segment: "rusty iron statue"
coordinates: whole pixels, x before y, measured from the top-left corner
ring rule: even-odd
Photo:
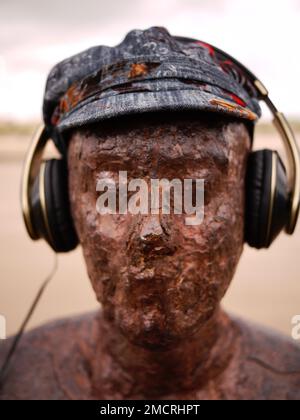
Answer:
[[[245,241],[258,248],[267,247],[283,228],[292,234],[297,219],[299,175],[299,164],[296,144],[285,120],[270,101],[264,86],[246,69],[220,51],[200,41],[171,36],[165,28],[154,27],[144,31],[134,30],[116,47],[95,47],[61,62],[49,74],[45,93],[43,110],[47,136],[53,139],[64,159],[40,163],[40,173],[31,172],[39,165],[31,165],[38,153],[30,155],[28,169],[24,177],[23,212],[28,233],[33,239],[44,238],[56,252],[70,251],[79,243],[82,248],[88,274],[100,306],[96,313],[56,321],[28,332],[22,337],[0,392],[1,399],[290,399],[300,399],[300,347],[291,339],[224,313],[220,303],[233,278]],[[185,223],[186,214],[164,213],[161,208],[155,213],[100,214],[96,210],[98,197],[97,183],[107,177],[118,182],[119,171],[127,171],[128,179],[142,179],[148,186],[151,179],[204,179],[204,218],[201,224],[190,226]],[[259,99],[264,99],[273,113],[290,153],[292,170],[290,194],[287,195],[285,172],[277,153],[269,151],[252,152],[254,122],[260,117]],[[8,339],[0,348],[0,363],[4,360],[12,341]],[[42,151],[46,138],[42,135],[35,148]],[[249,163],[252,159],[250,175],[250,197],[248,182]]]

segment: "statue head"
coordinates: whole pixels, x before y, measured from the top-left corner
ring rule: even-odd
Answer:
[[[189,337],[205,325],[219,308],[220,302],[232,279],[243,248],[244,236],[244,182],[247,157],[251,143],[251,132],[244,121],[211,113],[171,112],[127,117],[72,130],[69,137],[68,152],[69,188],[72,215],[82,248],[89,276],[98,300],[102,305],[104,315],[113,322],[130,342],[148,348],[168,348]],[[204,220],[195,226],[186,224],[186,214],[162,214],[162,210],[155,214],[98,214],[96,206],[99,193],[96,189],[97,181],[108,177],[115,181],[118,190],[119,171],[127,171],[128,180],[138,178],[143,180],[149,185],[150,179],[204,179]]]

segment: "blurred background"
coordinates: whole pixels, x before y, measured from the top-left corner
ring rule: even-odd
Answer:
[[[44,87],[48,72],[58,61],[94,45],[115,45],[121,42],[127,32],[133,29],[143,29],[153,26],[164,26],[174,35],[190,36],[214,44],[237,58],[252,70],[267,86],[276,105],[287,114],[299,142],[300,136],[299,80],[300,52],[297,42],[300,38],[300,0],[251,0],[122,0],[103,1],[53,0],[49,2],[39,0],[1,0],[0,5],[0,241],[0,313],[6,316],[8,334],[14,333],[21,322],[42,280],[51,268],[54,255],[43,241],[33,242],[27,237],[22,221],[19,200],[20,181],[23,158],[34,130],[40,123]],[[300,314],[300,285],[299,266],[300,222],[293,238],[282,234],[268,251],[255,251],[246,246],[234,279],[224,302],[225,307],[233,313],[274,328],[290,335],[292,315]],[[60,257],[58,271],[42,299],[28,327],[33,327],[49,320],[90,310],[98,307],[88,280],[80,248]],[[267,147],[278,148],[283,154],[282,145],[270,122],[270,116],[263,107],[264,116],[256,127],[255,148]]]

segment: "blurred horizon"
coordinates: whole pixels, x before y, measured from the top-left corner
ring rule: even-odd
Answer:
[[[300,90],[297,83],[300,64],[300,55],[294,47],[296,40],[300,39],[300,2],[296,0],[280,0],[275,2],[254,0],[251,3],[239,0],[169,0],[160,1],[140,0],[116,0],[111,2],[88,0],[83,3],[78,0],[42,2],[35,0],[18,1],[14,0],[0,0],[0,120],[18,121],[39,120],[41,116],[43,94],[48,71],[59,61],[94,45],[107,45],[112,46],[120,43],[128,32],[133,29],[143,29],[153,26],[165,26],[171,34],[194,37],[211,43],[230,53],[247,66],[262,80],[269,90],[271,98],[286,114],[294,119],[300,117],[298,102]]]

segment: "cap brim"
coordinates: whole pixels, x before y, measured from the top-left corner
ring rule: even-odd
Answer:
[[[74,109],[69,113],[64,115],[57,125],[58,129],[61,131],[74,127],[82,126],[115,117],[126,115],[158,111],[180,111],[193,110],[217,112],[228,115],[254,121],[258,119],[258,115],[248,108],[241,106],[234,102],[211,93],[195,89],[188,89],[186,90],[177,90],[146,92],[133,92],[113,95],[105,98],[99,99],[97,97],[89,98],[88,103],[84,104],[79,107]]]

